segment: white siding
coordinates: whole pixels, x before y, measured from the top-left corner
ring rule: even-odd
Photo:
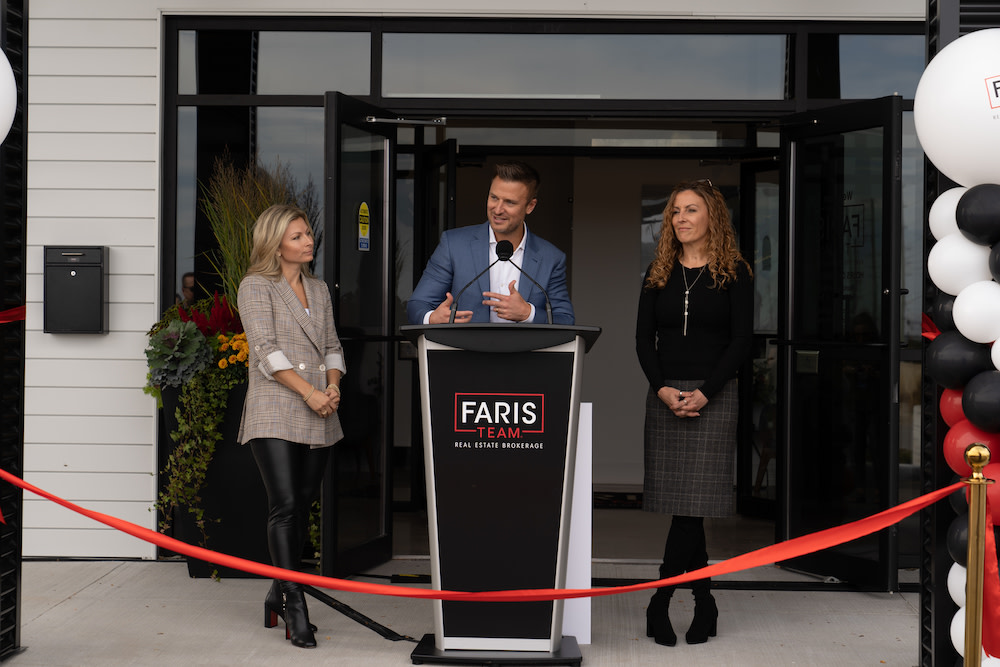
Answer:
[[[29,27],[26,376],[25,401],[25,477],[39,487],[88,507],[154,529],[156,411],[154,401],[140,391],[145,381],[145,333],[157,317],[159,213],[159,14],[152,2],[97,0],[82,3],[71,1],[32,4]],[[110,247],[110,331],[107,336],[42,334],[43,247],[47,245],[97,245]],[[24,556],[155,557],[155,547],[26,493],[24,516]]]
[[[28,36],[28,119],[27,314],[25,413],[25,475],[34,484],[91,508],[154,529],[156,411],[153,401],[140,392],[145,381],[144,332],[158,318],[160,174],[161,17],[165,14],[530,17],[740,19],[924,20],[925,0],[757,0],[542,0],[511,0],[501,5],[481,0],[199,0],[32,0]],[[110,332],[107,336],[42,334],[43,254],[44,245],[100,245],[110,247]],[[24,495],[24,556],[154,557],[154,547],[28,494]]]

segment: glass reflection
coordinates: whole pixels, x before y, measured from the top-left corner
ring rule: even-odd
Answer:
[[[323,188],[324,159],[322,138],[324,113],[322,108],[304,107],[258,107],[256,112],[259,161],[268,168],[280,167],[287,170],[293,181],[293,189],[299,194],[299,203],[310,215],[316,239],[316,258],[322,258],[324,241]],[[323,261],[316,261],[313,270],[317,277],[324,278]]]
[[[839,50],[841,99],[864,99],[881,97],[898,93],[906,98],[913,98],[925,64],[925,36],[921,35],[840,35],[840,46]]]
[[[440,97],[542,99],[695,99],[712,100],[754,99],[785,100],[786,35],[659,35],[386,33],[383,38],[383,95],[387,97]]]
[[[179,107],[178,111],[177,126],[177,175],[176,220],[175,288],[177,295],[181,294],[181,277],[187,272],[193,272],[195,268],[195,222],[198,196],[197,177],[197,107]]]
[[[904,112],[902,120],[902,198],[901,287],[908,291],[901,296],[901,341],[906,347],[917,350],[922,348],[921,326],[924,255],[923,245],[924,183],[924,157],[916,136],[912,112]]]
[[[371,48],[370,32],[237,31],[180,30],[178,34],[178,93],[191,95],[225,93],[273,95],[288,94],[317,95],[334,89],[352,95],[366,95],[370,94]]]
[[[257,94],[316,94],[336,90],[352,95],[368,95],[370,90],[370,34],[357,32],[317,32],[263,31],[259,34],[259,62],[257,78]]]

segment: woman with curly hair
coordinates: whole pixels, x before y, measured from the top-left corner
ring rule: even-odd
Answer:
[[[753,322],[752,270],[740,253],[726,203],[720,191],[707,180],[682,183],[674,188],[667,203],[655,256],[644,277],[637,314],[636,347],[639,362],[649,382],[644,433],[644,510],[673,515],[659,572],[661,580],[708,565],[704,517],[726,517],[734,514],[733,477],[738,409],[737,373],[750,351]],[[692,583],[695,601],[694,619],[685,637],[688,644],[702,643],[716,634],[718,610],[707,578]],[[673,646],[678,641],[667,614],[674,587],[658,588],[647,608],[647,632],[658,644]]]

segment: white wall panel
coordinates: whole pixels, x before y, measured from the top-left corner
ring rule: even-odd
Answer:
[[[145,333],[148,328],[148,324],[144,330],[130,332],[114,331],[106,335],[94,334],[44,334],[33,337],[32,356],[41,359],[51,359],[74,360],[84,353],[92,360],[120,360],[142,354],[147,344]],[[41,314],[36,319],[41,326]]]
[[[24,441],[26,445],[30,443],[57,443],[62,442],[74,444],[139,444],[148,442],[153,415],[142,417],[83,415],[73,414],[72,407],[66,407],[67,414],[25,415],[24,424]],[[102,496],[91,496],[98,500]]]
[[[80,387],[133,388],[140,392],[145,383],[148,370],[145,357],[125,360],[89,359],[84,358],[70,359],[43,359],[35,358],[34,354],[26,353],[25,369],[26,387]]]
[[[29,60],[33,74],[41,76],[62,75],[71,75],[89,77],[98,74],[106,76],[146,76],[157,73],[159,52],[155,47],[141,48],[80,48],[68,49],[64,47],[29,47]]]
[[[92,501],[113,501],[134,502],[140,500],[151,503],[153,499],[155,482],[152,474],[116,473],[91,473],[75,474],[59,472],[26,472],[24,479],[31,484],[71,502]]]
[[[90,161],[33,161],[30,165],[35,182],[44,183],[47,189],[141,190],[155,190],[157,183],[157,165],[154,161],[144,162],[121,162],[101,161]]]
[[[125,190],[63,189],[34,187],[28,191],[28,210],[43,217],[71,217],[75,216],[94,217],[105,215],[116,217],[156,217],[158,202],[156,190]]]
[[[38,387],[30,387],[25,390],[24,401],[24,415],[45,415],[51,413],[53,405],[65,406],[68,413],[101,416],[120,416],[149,417],[153,415],[156,408],[155,398],[145,394],[138,388],[104,388]],[[42,466],[29,466],[25,463],[27,468],[41,470]],[[46,449],[47,455],[57,451],[53,449]],[[33,454],[32,461],[38,461],[38,454]],[[152,444],[146,443],[142,446],[149,449]],[[57,462],[59,458],[53,457],[52,461]],[[120,446],[115,452],[123,451]]]
[[[145,162],[156,161],[159,156],[158,136],[155,132],[118,134],[108,133],[86,133],[32,132],[29,136],[29,163],[40,160],[75,161],[97,160],[102,161],[132,161]],[[35,181],[34,174],[29,167],[28,176],[28,188],[45,186]]]
[[[24,522],[38,528],[51,529],[56,528],[109,530],[102,523],[30,493],[26,493],[24,505]],[[105,502],[88,501],[78,504],[87,509],[127,521],[146,528],[151,528],[152,503],[128,502]]]
[[[106,245],[105,241],[118,245],[125,246],[148,246],[150,254],[155,255],[159,239],[158,218],[112,218],[102,215],[94,218],[47,218],[40,216],[30,216],[26,237],[29,246],[40,247],[44,245]],[[40,276],[43,259],[39,256],[36,267],[33,263],[28,269]],[[146,264],[142,272],[151,275],[155,272],[156,264]],[[111,267],[113,273],[126,273],[118,265],[117,260]],[[126,251],[130,254],[135,251],[135,247],[131,247]],[[155,298],[155,293],[151,292],[148,297]]]
[[[159,23],[154,17],[149,20],[114,19],[104,18],[95,12],[93,19],[82,21],[58,19],[43,19],[36,14],[32,5],[29,33],[30,47],[56,47],[60,48],[79,47],[108,48],[157,48],[159,38]],[[137,0],[138,3],[150,0]]]
[[[153,70],[150,76],[85,76],[33,76],[28,92],[29,104],[135,104],[147,103],[156,98],[158,81]]]
[[[79,133],[102,132],[146,133],[151,132],[158,132],[159,110],[153,101],[139,104],[29,104],[28,113],[28,132],[75,132]]]
[[[150,464],[153,459],[153,448],[150,444],[136,445],[78,445],[66,443],[52,444],[38,443],[25,455],[24,470],[30,472],[47,469],[53,465],[65,473],[82,472],[135,473],[148,474]],[[152,404],[152,397],[144,397]]]
[[[60,557],[75,558],[130,558],[155,559],[156,555],[155,546],[119,531],[107,528],[100,524],[100,528],[75,530],[34,528],[26,522],[22,535],[22,551],[26,557],[56,558]]]

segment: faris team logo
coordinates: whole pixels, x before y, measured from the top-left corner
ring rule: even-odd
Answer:
[[[544,433],[544,394],[455,393],[455,432],[475,434],[480,439],[519,439],[525,434],[535,434]]]

